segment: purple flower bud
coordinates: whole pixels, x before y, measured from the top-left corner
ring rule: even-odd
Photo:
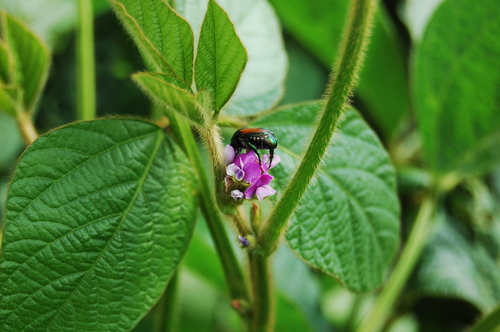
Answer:
[[[238,201],[243,199],[244,198],[244,194],[240,191],[238,190],[235,190],[231,191],[231,197],[236,200]]]
[[[250,242],[247,238],[240,236],[238,236],[238,240],[239,244],[243,247],[247,247],[250,246]]]

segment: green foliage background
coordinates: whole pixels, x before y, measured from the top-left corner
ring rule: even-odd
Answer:
[[[500,77],[500,17],[496,1],[449,0],[428,2],[388,0],[379,4],[370,46],[352,103],[360,112],[349,111],[341,127],[343,147],[332,147],[316,182],[333,181],[340,189],[320,195],[311,186],[290,226],[288,244],[314,268],[307,267],[284,245],[272,260],[277,294],[276,331],[307,331],[354,330],[375,294],[355,294],[348,291],[328,275],[380,269],[370,265],[372,251],[381,250],[379,244],[360,243],[347,234],[338,245],[335,230],[316,230],[309,211],[329,219],[350,213],[362,222],[363,213],[349,211],[315,210],[320,196],[325,204],[342,199],[348,207],[360,200],[374,205],[374,209],[391,211],[378,224],[386,222],[399,212],[398,203],[389,199],[382,204],[368,194],[354,199],[355,193],[396,186],[384,164],[390,160],[397,172],[398,197],[402,207],[400,224],[401,246],[405,244],[421,200],[429,188],[437,188],[441,195],[437,207],[438,211],[421,257],[391,314],[389,331],[461,331],[500,304],[500,120],[500,101],[498,97]],[[270,89],[261,100],[239,93],[237,102],[228,105],[230,115],[253,115],[272,107],[277,95],[284,94],[279,104],[286,105],[315,100],[322,96],[344,23],[347,1],[292,1],[270,0],[283,28],[289,66],[285,86]],[[75,34],[76,8],[59,0],[43,0],[45,12],[33,13],[41,7],[15,6],[8,0],[1,0],[0,7],[23,18],[49,45],[53,56],[47,83],[36,110],[36,127],[43,133],[76,120],[75,73]],[[132,74],[157,66],[161,61],[150,60],[145,68],[136,48],[105,1],[94,1],[97,75],[97,108],[99,116],[128,115],[156,118],[158,111],[130,78]],[[228,305],[228,293],[221,267],[203,221],[199,219],[191,243],[182,262],[179,280],[178,331],[233,331],[241,328],[241,321]],[[259,118],[252,125],[270,128],[280,136],[280,154],[286,162],[276,169],[279,189],[298,160],[294,149],[303,150],[311,130],[300,125],[314,120],[301,118],[292,106],[285,106],[277,113]],[[17,159],[24,147],[14,119],[0,112],[0,212],[4,207],[7,186]],[[158,91],[185,99],[184,91],[172,90],[172,80],[142,73],[134,75],[134,80],[151,91],[151,81],[159,82]],[[140,322],[134,331],[151,331],[160,323],[165,299],[161,299],[149,314]],[[194,76],[195,82],[222,92],[215,99],[215,110],[221,109],[233,91],[202,76]],[[339,165],[368,170],[379,175],[376,180],[357,176],[352,179],[329,174]],[[350,156],[348,148],[357,144],[384,146],[389,153],[374,152],[363,156]],[[347,287],[360,291],[384,281],[371,279],[371,273]],[[397,248],[398,242],[392,234],[377,234],[389,254]],[[345,266],[335,257],[346,252],[336,249],[347,242],[353,258],[351,266]],[[30,82],[22,103],[31,110],[37,80]],[[179,66],[173,69],[189,85],[193,68]],[[164,49],[163,56],[175,63],[183,63],[174,49]],[[220,65],[243,67],[243,58],[228,58]],[[330,256],[305,250],[306,245],[323,248]],[[109,234],[92,241],[112,241],[116,238]],[[194,64],[211,63],[213,59],[199,57]],[[149,157],[156,163],[158,144]],[[24,155],[36,155],[36,143]],[[173,149],[166,138],[161,149]],[[143,129],[157,135],[155,127]],[[65,159],[54,151],[54,160]],[[209,42],[210,35],[196,36]],[[389,263],[393,256],[386,254],[385,263]],[[120,139],[135,141],[124,134]],[[301,107],[317,107],[315,102]],[[192,229],[185,229],[182,234],[189,235]],[[86,129],[93,134],[99,129]],[[184,29],[179,35],[190,34]]]

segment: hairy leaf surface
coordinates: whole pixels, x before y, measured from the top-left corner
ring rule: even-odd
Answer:
[[[196,85],[198,90],[209,90],[213,97],[215,110],[218,111],[225,105],[234,92],[247,62],[247,54],[245,49],[236,33],[233,25],[229,19],[227,14],[215,1],[210,0],[208,4],[208,8],[202,25],[197,52],[195,70]]]
[[[134,75],[133,74],[133,79],[138,83],[141,88],[155,100],[163,104],[171,111],[176,112],[184,116],[186,120],[191,121],[194,125],[206,126],[208,122],[207,113],[204,106],[200,104],[197,99],[201,94],[193,95],[190,88],[187,86],[181,89],[182,83],[168,75],[149,73],[139,73]],[[204,91],[199,93],[206,93],[208,96],[208,92]]]
[[[301,200],[287,231],[287,239],[290,246],[300,257],[314,267],[336,277],[350,289],[356,291],[368,291],[382,284],[385,271],[390,262],[398,243],[398,232],[399,204],[396,193],[395,182],[395,173],[388,156],[375,134],[354,110],[349,110],[340,124],[339,130],[328,149],[322,166]],[[277,153],[282,161],[274,170],[279,192],[287,185],[289,178],[294,172],[311,137],[316,115],[320,107],[320,103],[309,103],[287,107],[258,120],[252,126],[264,127],[274,132],[279,141]]]
[[[71,124],[43,135],[24,152],[18,164],[8,192],[5,217],[5,229],[0,267],[1,305],[0,330],[5,331],[129,331],[158,299],[185,252],[192,233],[195,211],[193,174],[183,153],[158,127],[144,121],[107,119]]]
[[[286,53],[284,47],[279,22],[272,8],[266,0],[217,0],[217,2],[228,15],[240,40],[248,53],[248,61],[239,83],[233,95],[222,111],[232,115],[252,115],[270,108],[279,101],[283,93],[283,84],[288,69]],[[199,39],[201,27],[207,8],[208,0],[173,0],[175,10],[188,21],[193,28],[195,40]]]
[[[126,0],[112,0],[113,7],[138,46],[148,67],[152,71],[173,75],[186,82],[188,86],[192,83],[193,56],[193,33],[189,24],[181,17],[163,0],[142,0],[138,1]]]

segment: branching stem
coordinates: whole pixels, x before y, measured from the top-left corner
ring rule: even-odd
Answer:
[[[298,169],[286,190],[274,209],[267,223],[262,230],[262,235],[259,240],[259,245],[268,256],[277,248],[280,238],[286,227],[287,223],[317,170],[326,150],[329,145],[339,119],[342,115],[350,93],[355,84],[370,32],[372,18],[374,14],[376,0],[352,0],[347,26],[339,51],[338,64],[334,69],[331,76],[331,84],[325,109],[320,119],[318,127]]]

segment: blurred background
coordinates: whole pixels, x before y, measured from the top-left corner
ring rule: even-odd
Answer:
[[[463,331],[482,315],[500,304],[500,147],[500,97],[499,41],[500,17],[497,10],[487,8],[492,1],[476,4],[485,11],[463,16],[466,0],[386,0],[380,2],[369,49],[352,103],[376,132],[388,150],[398,173],[399,193],[402,206],[402,244],[410,230],[423,194],[436,180],[447,189],[439,206],[434,229],[418,264],[400,297],[385,330],[390,332],[435,331]],[[322,98],[341,34],[348,3],[344,0],[270,0],[282,25],[289,66],[281,105]],[[333,278],[311,270],[284,245],[273,259],[277,295],[277,331],[353,331],[373,301],[375,294],[353,294],[343,289]],[[53,54],[49,77],[35,121],[40,134],[76,119],[75,27],[77,18],[77,2],[68,0],[0,0],[0,7],[26,21],[45,40]],[[178,331],[240,331],[243,327],[230,305],[222,271],[203,220],[199,220],[196,232],[178,277]],[[97,84],[97,110],[99,116],[130,115],[150,118],[153,114],[152,104],[130,79],[130,75],[145,68],[136,48],[104,0],[94,0]],[[4,204],[8,182],[17,158],[25,147],[14,119],[0,112],[0,212]],[[133,331],[152,331],[162,318],[159,314],[165,302],[161,301]],[[472,53],[464,49],[468,42],[472,43],[478,33],[479,44]],[[465,152],[460,158],[454,151]]]

